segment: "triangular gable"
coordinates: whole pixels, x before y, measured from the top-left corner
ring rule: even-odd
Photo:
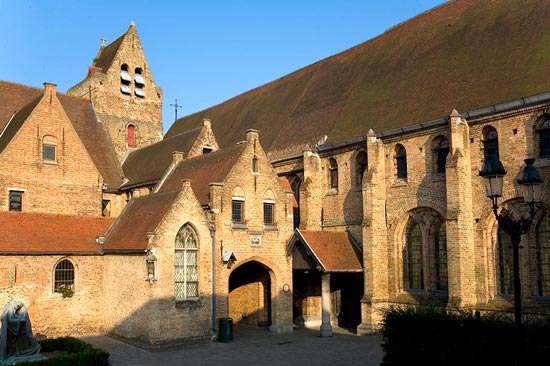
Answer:
[[[35,99],[31,102],[25,106],[18,112],[14,116],[0,133],[0,154],[3,152],[20,129],[41,100],[44,95],[41,95]]]
[[[3,131],[6,125],[14,115],[24,107],[43,94],[43,90],[41,89],[28,86],[7,81],[0,81],[0,133]]]
[[[104,234],[115,220],[111,218],[79,215],[64,215],[14,212],[0,212],[0,220],[2,229],[2,241],[0,247],[0,254],[58,254],[100,254],[100,249],[95,241],[97,237]]]
[[[339,272],[363,272],[362,260],[360,252],[349,237],[348,233],[344,232],[302,230],[296,229],[289,242],[288,249],[288,255],[292,254],[296,246],[302,246],[306,249],[305,253],[313,259],[317,268],[326,273]]]
[[[202,206],[210,204],[210,183],[220,183],[224,182],[227,175],[230,171],[247,145],[241,144],[229,148],[223,149],[190,159],[185,160],[178,165],[162,184],[159,188],[159,192],[168,191],[180,188],[182,180],[191,180],[191,186]]]

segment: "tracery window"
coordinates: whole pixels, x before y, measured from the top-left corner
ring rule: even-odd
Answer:
[[[175,295],[176,301],[181,300],[195,299],[198,298],[198,242],[194,230],[187,224],[180,228],[176,236],[175,243],[175,269],[174,273],[175,287]]]
[[[499,294],[513,294],[513,253],[512,244],[509,235],[499,228],[498,227],[497,236],[497,251],[496,255],[497,269],[497,288]]]
[[[448,291],[448,274],[447,253],[446,230],[446,226],[443,221],[437,228],[434,234],[434,258],[435,274],[436,290],[443,291]]]
[[[75,271],[73,263],[67,259],[63,259],[56,264],[54,271],[54,292],[62,292],[65,290],[69,290],[74,292],[74,287]]]
[[[407,232],[406,255],[406,263],[407,285],[407,289],[424,289],[423,272],[423,259],[422,236],[420,228],[416,222],[412,221],[409,226]]]
[[[536,227],[536,250],[537,272],[537,294],[540,296],[550,296],[550,214],[547,213],[538,223]]]

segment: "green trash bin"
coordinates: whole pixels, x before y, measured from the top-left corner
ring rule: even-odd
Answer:
[[[227,343],[233,341],[233,319],[231,318],[220,318],[219,321],[219,332],[218,341]]]

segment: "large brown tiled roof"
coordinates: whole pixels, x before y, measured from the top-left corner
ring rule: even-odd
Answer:
[[[98,170],[109,187],[116,188],[122,183],[122,173],[112,145],[102,125],[98,122],[90,102],[83,98],[75,97],[60,93],[56,93],[68,117]],[[17,112],[5,130],[0,139],[0,153],[6,148],[32,112],[43,96],[44,90],[7,82],[0,81],[0,119],[9,116],[7,121],[12,117],[13,111]],[[12,113],[5,113],[11,109]],[[13,103],[10,107],[7,103]]]
[[[13,212],[0,212],[0,229],[2,239],[0,243],[0,254],[46,254],[50,253],[69,254],[99,254],[100,250],[96,242],[96,237],[104,234],[115,219],[100,217],[46,214]]]
[[[131,152],[123,162],[123,169],[126,177],[129,181],[124,186],[129,186],[141,183],[158,181],[163,175],[174,159],[172,153],[176,151],[182,152],[187,155],[200,132],[200,127],[181,134],[144,147]]]
[[[220,183],[224,182],[226,176],[235,163],[246,146],[245,144],[241,144],[228,148],[219,150],[190,159],[185,160],[179,164],[163,183],[158,191],[168,191],[181,188],[183,180],[191,180],[191,186],[201,205],[208,205],[210,201],[210,183]]]
[[[154,232],[160,222],[172,205],[180,191],[171,191],[169,192],[151,194],[134,199],[128,204],[115,223],[108,232],[106,236],[103,248],[105,253],[116,252],[143,252],[147,246],[148,240],[147,234]]]
[[[106,46],[101,47],[97,57],[94,61],[93,66],[101,69],[101,72],[105,73],[109,69],[120,46],[126,34],[121,36],[113,42]]]
[[[271,157],[283,158],[300,153],[304,144],[328,135],[327,144],[342,142],[352,138],[366,135],[370,129],[380,132],[417,124],[448,116],[453,109],[463,112],[549,91],[548,74],[550,67],[550,26],[550,1],[492,0],[454,0],[439,6],[396,26],[377,37],[341,53],[323,60],[208,109],[180,119],[171,127],[166,136],[170,137],[199,126],[203,118],[211,118],[213,130],[221,147],[229,146],[239,140],[241,132],[251,128],[262,131],[262,142]]]
[[[2,131],[14,113],[22,109],[23,107],[43,94],[43,90],[11,82],[0,80],[0,132]]]
[[[359,251],[358,251],[350,240],[346,232],[313,231],[311,230],[296,230],[296,233],[301,236],[300,241],[310,249],[315,256],[318,263],[322,266],[323,272],[358,272],[362,271],[362,263]]]

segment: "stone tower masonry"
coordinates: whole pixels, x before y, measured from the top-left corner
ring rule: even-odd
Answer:
[[[84,80],[67,91],[68,94],[81,97],[89,98],[93,104],[99,121],[103,124],[112,141],[118,160],[122,161],[129,151],[160,141],[163,135],[162,118],[162,89],[156,86],[134,23],[132,21],[127,32],[109,45],[102,44],[98,53]]]

